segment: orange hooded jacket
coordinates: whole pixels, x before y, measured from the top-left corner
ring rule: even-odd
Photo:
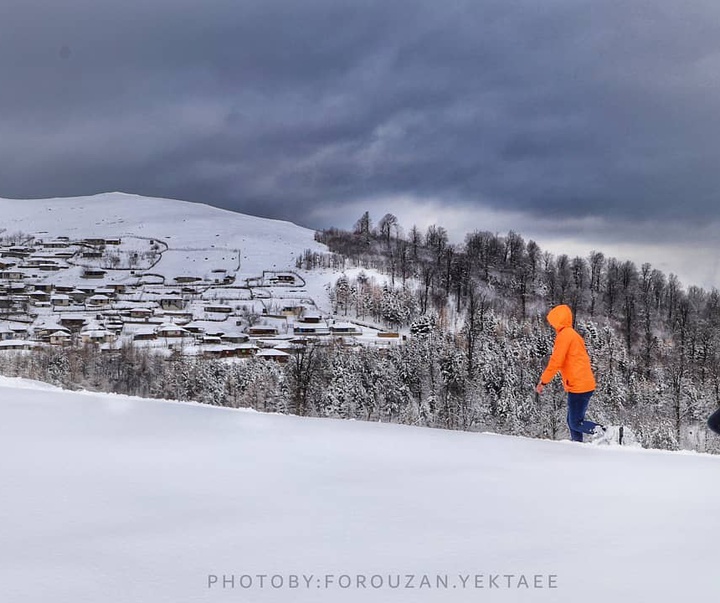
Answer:
[[[547,320],[557,333],[551,357],[545,370],[542,374],[540,381],[544,385],[550,382],[559,370],[561,374],[565,391],[572,393],[583,393],[593,391],[596,385],[587,351],[583,339],[572,327],[572,311],[567,305],[559,305],[550,310],[547,316]]]

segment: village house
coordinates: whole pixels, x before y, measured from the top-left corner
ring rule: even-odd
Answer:
[[[80,331],[89,321],[88,317],[86,315],[78,314],[62,314],[59,319],[59,324],[71,332],[76,333]]]
[[[21,268],[34,268],[42,264],[45,260],[37,258],[33,257],[35,258],[30,258],[26,259],[20,267]]]
[[[322,322],[322,315],[314,309],[304,308],[301,317],[302,322],[309,323],[314,323],[316,324]]]
[[[250,337],[277,336],[278,335],[278,331],[277,327],[272,326],[268,325],[256,325],[249,328],[247,332]]]
[[[25,277],[24,273],[16,270],[5,270],[0,272],[0,279],[4,280],[13,281],[21,281]]]
[[[202,353],[203,356],[209,358],[226,358],[230,357],[245,358],[252,357],[258,352],[258,348],[253,344],[241,344],[239,345],[211,345],[203,348]]]
[[[293,316],[297,317],[301,316],[304,310],[305,310],[305,306],[301,305],[293,304],[287,304],[282,306],[281,313],[286,316],[290,317]]]
[[[152,316],[153,312],[151,309],[144,307],[138,307],[130,309],[129,314],[129,318],[136,320],[141,320],[147,322],[150,317]]]
[[[56,331],[50,335],[49,341],[51,345],[62,346],[71,344],[72,340],[72,336],[65,331]]]
[[[237,357],[251,357],[255,355],[258,350],[258,346],[252,343],[248,342],[249,343],[235,344],[234,347]]]
[[[133,341],[146,341],[153,340],[157,339],[157,334],[154,328],[143,328],[136,330],[133,334]]]
[[[30,298],[27,296],[28,288],[26,284],[22,282],[19,283],[15,282],[11,282],[8,287],[8,291],[15,301],[28,301]]]
[[[8,291],[12,294],[18,295],[25,293],[28,289],[27,283],[22,282],[13,281],[8,283]],[[24,297],[27,299],[27,296]]]
[[[200,277],[187,275],[182,275],[174,277],[174,281],[179,284],[188,283],[192,283],[204,280]]]
[[[29,311],[28,307],[30,304],[28,295],[20,294],[14,294],[9,296],[10,308],[11,312],[15,312],[19,314],[27,315]]]
[[[181,297],[176,295],[166,295],[160,298],[159,303],[160,307],[164,310],[176,310],[180,311],[185,309],[186,304],[185,300]]]
[[[249,341],[249,336],[245,333],[226,333],[221,336],[222,340],[227,343],[239,344],[240,343],[245,343]]]
[[[127,289],[127,285],[122,283],[108,283],[106,286],[107,290],[108,290],[115,294],[122,294],[126,293]],[[102,293],[103,291],[97,289],[96,293]],[[104,293],[110,295],[112,293]]]
[[[37,266],[40,271],[48,272],[59,271],[65,268],[56,262],[52,261],[47,261]]]
[[[81,278],[88,279],[100,279],[104,278],[107,273],[105,270],[93,268],[85,268],[81,274]]]
[[[27,258],[35,252],[35,249],[30,247],[14,246],[0,252],[3,257],[11,257],[21,259]]]
[[[41,243],[43,247],[49,249],[63,249],[69,247],[69,240],[59,238],[54,240]]]
[[[101,308],[109,306],[111,300],[108,296],[100,294],[96,294],[89,297],[86,301],[87,305],[94,307],[98,307]]]
[[[186,330],[194,335],[198,336],[202,336],[205,332],[205,328],[202,323],[192,322],[186,323],[188,324],[183,325]]]
[[[118,334],[123,330],[124,326],[124,322],[119,315],[108,314],[106,315],[105,326],[107,329],[112,331]]]
[[[13,336],[8,339],[24,339],[28,338],[29,334],[29,329],[26,325],[18,323],[8,323],[7,328],[12,332]]]
[[[15,333],[9,326],[5,325],[0,325],[0,341],[10,340],[15,339]]]
[[[330,326],[330,332],[334,335],[343,336],[362,335],[362,331],[357,325],[350,323],[335,323]]]
[[[323,336],[330,335],[330,330],[326,324],[320,324],[299,322],[294,324],[293,328],[293,332],[295,335],[314,336]]]
[[[299,344],[291,341],[284,341],[274,346],[274,349],[284,352],[290,355],[293,355],[298,353],[307,346]]]
[[[287,363],[291,357],[290,354],[275,348],[269,348],[265,349],[260,349],[255,356],[263,359],[280,363]]]
[[[161,316],[172,322],[176,324],[180,324],[184,326],[193,320],[194,316],[191,311],[164,311],[160,310],[154,313],[157,316]]]
[[[71,302],[70,296],[66,294],[55,294],[50,297],[51,306],[56,307],[65,307],[70,306]]]
[[[101,259],[103,256],[103,252],[98,250],[92,249],[87,250],[83,250],[80,254],[81,259]]]
[[[204,334],[208,336],[217,337],[222,337],[224,333],[223,328],[216,325],[209,325],[203,329]]]
[[[69,296],[74,303],[80,304],[84,304],[88,296],[89,296],[88,292],[80,289],[74,289],[69,292]]]
[[[107,329],[98,328],[98,329],[89,330],[81,332],[80,336],[82,344],[96,344],[98,345],[108,343],[113,343],[116,339],[116,335]]]
[[[43,291],[36,290],[29,293],[28,296],[32,304],[36,304],[41,303],[45,303],[50,301],[50,295]]]
[[[269,278],[270,283],[289,285],[288,284],[295,284],[295,276],[291,274],[277,274]]]
[[[204,307],[204,311],[208,313],[219,313],[228,314],[232,313],[233,309],[229,306],[217,304],[218,305],[208,305]]]
[[[33,341],[17,339],[12,340],[0,341],[0,351],[5,350],[15,350],[30,351],[44,347],[40,343]]]
[[[390,339],[396,339],[400,337],[400,335],[398,332],[388,331],[381,331],[377,333],[377,337],[379,338]]]
[[[229,284],[230,280],[234,280],[234,277],[228,276],[226,269],[215,269],[211,271],[211,275],[209,280],[216,284]]]
[[[41,271],[58,271],[63,268],[56,261],[45,259],[35,258],[31,258],[26,261],[20,268],[35,269]]]
[[[86,238],[82,240],[82,243],[86,245],[95,246],[101,246],[99,247],[105,246],[106,242],[105,238],[94,237],[92,238]]]
[[[48,321],[35,326],[34,331],[34,337],[39,340],[45,341],[49,341],[51,336],[59,332],[63,332],[70,334],[69,330],[56,322],[52,321]]]
[[[205,358],[224,358],[231,357],[236,355],[234,349],[230,347],[222,345],[206,345],[202,350],[202,356]]]
[[[178,325],[171,323],[165,323],[159,327],[156,331],[158,337],[169,338],[179,338],[188,337],[192,334],[188,330]]]
[[[83,292],[86,296],[90,296],[95,294],[96,290],[96,287],[92,285],[86,284],[81,284],[77,286],[78,290]]]
[[[52,257],[58,260],[66,260],[71,258],[75,256],[75,251],[74,253],[71,249],[66,251],[52,253]]]
[[[273,348],[277,345],[279,340],[274,338],[254,338],[254,343],[260,348]]]

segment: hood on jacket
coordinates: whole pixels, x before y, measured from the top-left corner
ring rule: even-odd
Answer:
[[[563,328],[571,327],[573,319],[571,310],[569,306],[562,304],[564,305],[559,305],[551,309],[547,316],[547,320],[552,327],[557,331]]]

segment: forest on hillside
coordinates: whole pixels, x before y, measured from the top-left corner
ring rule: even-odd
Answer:
[[[351,231],[332,229],[317,233],[318,240],[329,246],[335,266],[374,268],[389,276],[389,285],[379,285],[362,278],[339,277],[332,294],[336,311],[358,317],[369,316],[393,326],[409,326],[412,333],[423,332],[434,352],[423,372],[431,372],[435,359],[439,364],[439,380],[426,391],[428,400],[458,410],[447,426],[494,429],[502,432],[557,437],[564,410],[564,397],[557,379],[551,394],[541,398],[538,409],[531,390],[551,350],[554,333],[545,320],[546,312],[557,303],[570,305],[576,320],[575,328],[584,336],[599,380],[589,413],[597,421],[632,426],[647,447],[713,449],[716,443],[705,428],[705,419],[720,403],[720,292],[693,286],[684,288],[675,274],[665,274],[647,262],[640,266],[594,251],[586,257],[555,256],[513,231],[503,235],[486,231],[471,231],[460,246],[451,244],[442,226],[430,226],[424,233],[414,226],[405,234],[396,217],[388,213],[375,226],[366,212]],[[306,257],[305,263],[323,259]]]

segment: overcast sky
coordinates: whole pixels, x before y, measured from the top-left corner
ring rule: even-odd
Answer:
[[[719,285],[720,163],[720,5],[715,1],[613,0],[1,0],[0,5],[0,196],[17,198],[80,195],[115,190],[204,202],[256,215],[288,219],[310,227],[351,226],[366,208],[378,219],[386,212],[394,212],[405,226],[440,223],[459,239],[471,230],[516,231],[556,252],[584,253],[593,248],[678,272],[687,284]]]

